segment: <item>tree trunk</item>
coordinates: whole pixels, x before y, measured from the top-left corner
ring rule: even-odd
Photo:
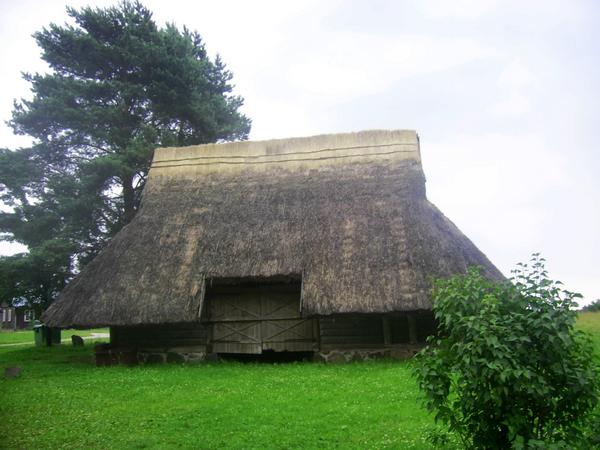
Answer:
[[[127,225],[133,218],[135,214],[135,194],[133,186],[133,175],[127,174],[121,177],[122,182],[124,205],[123,217],[122,219],[123,225]]]

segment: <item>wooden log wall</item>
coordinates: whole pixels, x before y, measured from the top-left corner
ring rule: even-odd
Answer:
[[[201,323],[185,323],[181,324],[146,325],[131,327],[111,327],[111,345],[122,347],[156,348],[179,347],[197,347],[206,346],[208,337],[208,327]]]
[[[432,312],[429,312],[416,315],[417,342],[425,342],[428,336],[436,334],[437,329],[437,325],[434,317]]]
[[[432,313],[428,312],[421,313],[393,314],[382,315],[376,314],[348,315],[335,315],[319,318],[320,348],[324,350],[354,348],[370,348],[387,347],[396,345],[424,343],[427,337],[435,333],[436,327]]]
[[[311,333],[316,337],[313,347],[302,346],[297,349],[291,344],[280,348],[271,346],[275,351],[314,350],[377,348],[393,347],[398,345],[424,343],[427,337],[435,333],[436,325],[432,313],[421,313],[417,314],[387,314],[333,315],[306,320],[308,326],[312,327]],[[212,323],[196,323],[151,325],[131,327],[111,327],[111,344],[120,347],[156,348],[193,347],[210,347],[210,329]]]
[[[325,350],[339,348],[367,348],[380,347],[384,345],[383,324],[381,315],[339,315],[335,316],[320,317],[319,321],[321,350]]]

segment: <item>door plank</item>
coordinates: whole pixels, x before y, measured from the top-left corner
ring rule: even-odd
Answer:
[[[212,335],[211,339],[214,353],[260,353],[264,350],[285,351],[313,351],[316,345],[314,319],[302,318],[300,312],[300,294],[298,285],[264,285],[260,286],[239,287],[237,290],[229,287],[220,293],[218,289],[211,293],[209,304],[209,320],[212,324]]]

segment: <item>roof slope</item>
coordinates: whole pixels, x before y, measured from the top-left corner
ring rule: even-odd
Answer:
[[[78,327],[198,321],[204,294],[205,279],[225,277],[269,277],[279,275],[302,275],[302,309],[304,314],[404,311],[430,308],[430,277],[445,277],[465,270],[469,265],[480,265],[490,278],[503,279],[501,272],[425,197],[425,180],[421,166],[418,138],[414,131],[369,131],[365,132],[257,142],[242,142],[156,150],[140,210],[133,221],[114,237],[107,247],[67,286],[43,317],[49,326]]]

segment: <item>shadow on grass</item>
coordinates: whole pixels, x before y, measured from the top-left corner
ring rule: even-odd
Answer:
[[[312,360],[313,352],[282,352],[266,351],[261,354],[219,354],[219,358],[225,361],[235,361],[245,363],[268,363],[266,364],[281,363],[307,362]]]

